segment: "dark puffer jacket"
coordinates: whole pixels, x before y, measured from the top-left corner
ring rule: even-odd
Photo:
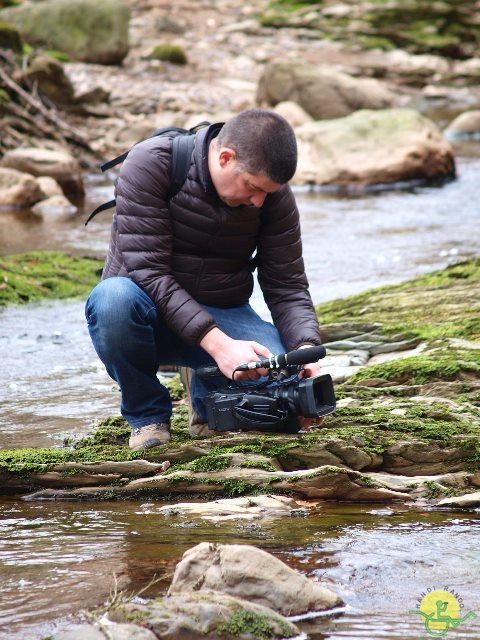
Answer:
[[[293,349],[302,344],[320,344],[318,324],[309,293],[302,255],[298,210],[290,188],[287,184],[267,196],[261,210],[251,206],[229,207],[219,199],[209,176],[207,159],[209,142],[218,132],[220,125],[213,125],[197,132],[189,173],[181,191],[169,201],[171,150],[171,139],[162,137],[152,138],[136,145],[130,152],[123,165],[116,184],[117,209],[113,219],[110,244],[103,277],[129,276],[146,291],[170,327],[188,343],[197,344],[210,329],[216,326],[213,317],[200,304],[227,308],[247,303],[253,290],[252,257],[255,251],[259,282],[267,304],[287,350]]]

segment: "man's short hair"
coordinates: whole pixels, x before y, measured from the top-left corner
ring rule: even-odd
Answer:
[[[278,184],[286,184],[295,174],[297,163],[297,145],[294,132],[290,124],[282,116],[270,110],[257,108],[243,111],[227,121],[220,131],[217,140],[219,146],[232,148],[236,153],[240,170],[256,175],[261,175]]]

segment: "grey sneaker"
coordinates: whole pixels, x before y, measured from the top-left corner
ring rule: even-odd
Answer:
[[[145,450],[156,446],[160,446],[166,444],[171,440],[170,427],[170,421],[165,421],[167,422],[156,423],[133,429],[129,441],[129,447],[133,450]]]
[[[188,409],[188,430],[191,436],[198,437],[209,437],[216,436],[220,433],[209,428],[208,424],[196,412],[192,405],[190,393],[191,385],[192,369],[187,367],[179,367],[181,381],[185,389]]]

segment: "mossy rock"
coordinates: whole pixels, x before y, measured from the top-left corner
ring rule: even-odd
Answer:
[[[12,25],[4,21],[0,20],[0,49],[10,50],[16,53],[22,53],[22,40],[20,35],[17,29]]]
[[[99,280],[103,262],[93,258],[74,256],[59,252],[30,252],[23,254],[18,254],[0,257],[0,307],[9,304],[19,304],[38,301],[44,299],[60,299],[86,296]]]
[[[164,44],[159,44],[153,48],[148,57],[154,60],[159,60],[179,65],[185,65],[188,63],[188,59],[184,49],[178,45],[166,43]]]
[[[380,48],[384,50],[402,49],[415,54],[434,54],[456,59],[465,59],[475,56],[480,42],[480,26],[476,17],[476,7],[470,0],[445,0],[434,2],[427,0],[374,0],[368,3],[359,3],[354,0],[345,0],[344,5],[349,5],[351,10],[347,14],[328,11],[330,3],[310,3],[297,0],[273,0],[259,17],[260,23],[265,26],[280,28],[293,27],[308,29],[318,33],[320,37],[366,48]]]
[[[128,449],[129,427],[121,417],[111,417],[99,424],[87,437],[67,440],[62,448],[0,451],[0,472],[5,490],[27,491],[39,486],[35,473],[61,487],[63,464],[142,460],[153,464],[171,463],[160,480],[159,496],[168,491],[187,494],[192,485],[201,493],[214,491],[216,496],[249,495],[268,488],[278,474],[327,468],[331,464],[346,471],[364,475],[367,483],[370,472],[408,475],[450,473],[471,473],[480,468],[480,333],[478,323],[480,315],[480,260],[472,259],[398,285],[377,288],[357,295],[319,305],[317,311],[325,331],[333,336],[341,334],[341,327],[368,330],[380,335],[391,335],[393,343],[404,338],[402,330],[421,347],[415,355],[393,358],[372,366],[364,366],[342,384],[336,384],[337,410],[326,417],[322,428],[300,434],[229,433],[216,438],[192,439],[187,428],[187,408],[178,376],[163,378],[175,399],[172,421],[172,442],[140,453]],[[35,277],[42,282],[45,277],[63,273],[53,265],[64,255],[53,254],[36,265]],[[32,278],[30,258],[13,259],[9,269]],[[112,498],[122,497],[122,488],[118,484],[102,489],[103,495]],[[283,490],[295,492],[295,483],[286,482]],[[89,264],[87,282],[94,274],[93,264]],[[76,481],[70,477],[64,481],[67,487]]]

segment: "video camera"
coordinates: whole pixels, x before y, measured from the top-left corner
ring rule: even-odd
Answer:
[[[300,429],[297,417],[322,417],[336,410],[336,402],[332,379],[328,373],[311,378],[303,378],[299,376],[303,364],[314,362],[326,356],[326,352],[323,346],[300,349],[254,362],[241,365],[234,370],[233,377],[237,371],[245,371],[255,369],[268,369],[268,379],[255,384],[239,383],[225,379],[225,388],[206,394],[205,403],[209,428],[218,431],[227,431],[239,429],[274,432],[295,433]],[[197,374],[203,378],[222,375],[217,367],[204,367],[197,370]]]

